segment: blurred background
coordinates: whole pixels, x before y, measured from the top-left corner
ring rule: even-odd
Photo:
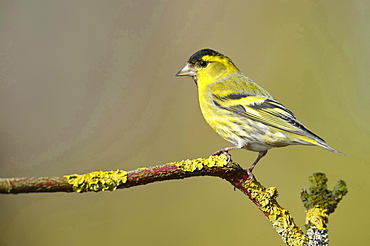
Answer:
[[[299,196],[301,189],[309,185],[308,178],[313,172],[325,172],[331,189],[339,178],[347,182],[350,191],[329,219],[331,245],[370,245],[367,222],[370,218],[364,205],[370,202],[368,177],[370,170],[367,151],[370,131],[369,91],[370,63],[370,3],[365,1],[227,1],[196,0],[180,1],[0,1],[0,177],[59,176],[98,170],[135,169],[190,158],[205,157],[217,150],[230,144],[217,135],[205,122],[198,106],[196,86],[191,78],[174,78],[175,73],[184,66],[189,56],[201,48],[212,48],[229,56],[244,73],[262,86],[287,107],[311,130],[323,138],[333,147],[350,155],[346,157],[317,147],[296,146],[271,150],[253,172],[263,185],[278,187],[279,203],[290,211],[296,222],[303,228],[305,215]],[[285,245],[261,212],[243,195],[220,178],[200,177],[177,181],[168,181],[112,192],[77,194],[36,194],[0,195],[0,245],[107,245],[111,244],[140,245]],[[231,153],[235,161],[247,168],[256,157],[256,153],[236,149]]]

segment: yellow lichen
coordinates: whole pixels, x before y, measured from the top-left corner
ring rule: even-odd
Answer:
[[[284,209],[277,203],[276,199],[278,195],[277,189],[274,187],[264,188],[259,182],[254,179],[248,180],[244,183],[245,187],[248,191],[251,196],[251,198],[259,204],[259,209],[265,213],[268,213],[268,219],[272,224],[275,229],[280,235],[285,242],[289,245],[303,245],[307,240],[307,239],[303,232],[294,222],[288,210]]]
[[[316,226],[319,230],[324,229],[326,228],[326,224],[328,220],[328,209],[326,209],[320,208],[317,204],[316,206],[312,208],[307,210],[306,215],[306,225],[311,225]]]
[[[97,191],[110,190],[115,190],[121,184],[125,183],[127,180],[127,172],[122,170],[118,170],[114,171],[98,171],[85,174],[82,175],[76,174],[64,176],[67,178],[69,184],[71,184],[75,192]]]
[[[181,170],[188,172],[198,171],[199,170],[203,169],[204,166],[213,167],[221,167],[225,166],[228,162],[227,161],[227,157],[224,155],[221,155],[217,156],[211,156],[208,158],[199,158],[191,160],[187,159],[179,162],[174,162],[170,163],[170,164],[178,166]]]
[[[227,160],[227,156],[225,155],[219,155],[217,156],[211,156],[207,159],[205,159],[206,163],[204,164],[207,165],[209,167],[217,166],[218,167],[222,167],[226,165],[227,165],[228,161]]]

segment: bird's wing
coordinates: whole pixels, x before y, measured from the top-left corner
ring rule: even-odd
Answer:
[[[222,96],[214,94],[212,96],[213,101],[216,106],[234,113],[242,117],[245,117],[259,122],[269,126],[293,133],[305,136],[325,142],[325,141],[310,131],[302,124],[298,121],[293,113],[277,101],[271,98],[243,93],[232,93],[225,95],[224,92]]]

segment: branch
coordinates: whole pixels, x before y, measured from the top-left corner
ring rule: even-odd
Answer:
[[[13,194],[35,192],[84,192],[93,191],[95,192],[128,188],[134,186],[143,185],[154,182],[175,179],[182,179],[197,176],[215,176],[226,180],[236,188],[244,193],[253,202],[272,224],[283,240],[288,245],[328,245],[326,244],[311,244],[313,238],[305,235],[300,227],[295,224],[288,210],[281,207],[276,200],[278,193],[275,187],[264,188],[256,179],[248,180],[249,176],[243,168],[236,163],[227,160],[225,155],[207,157],[170,163],[162,165],[146,168],[141,168],[127,172],[122,170],[110,171],[105,172],[101,171],[93,172],[81,175],[77,174],[69,175],[62,177],[28,178],[14,178],[0,179],[0,193]],[[306,226],[308,232],[314,228],[314,234],[319,230],[325,230],[328,216],[335,208],[346,192],[345,184],[343,180],[342,188],[337,188],[330,194],[333,199],[329,201],[327,196],[321,196],[324,190],[327,195],[326,185],[327,178],[325,182],[316,182],[316,189],[310,189],[310,193],[302,191],[301,196],[306,208],[307,219]],[[317,192],[317,186],[319,189],[322,193]],[[319,202],[320,198],[325,202]],[[331,204],[327,206],[324,204]]]
[[[314,173],[313,176],[308,177],[311,184],[309,188],[309,192],[304,188],[301,193],[301,199],[306,210],[306,220],[305,224],[307,237],[312,246],[325,246],[329,245],[327,224],[329,215],[334,212],[337,207],[338,203],[342,200],[343,196],[347,194],[348,190],[347,189],[346,184],[343,180],[339,180],[333,190],[331,191],[327,189],[327,182],[328,180],[324,173]]]

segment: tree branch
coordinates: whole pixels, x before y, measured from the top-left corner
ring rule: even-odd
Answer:
[[[308,245],[319,246],[326,246],[329,244],[327,224],[329,215],[334,212],[337,207],[338,203],[342,200],[343,196],[347,194],[348,190],[347,189],[346,184],[343,180],[339,180],[333,190],[331,191],[327,189],[327,182],[328,180],[324,173],[314,173],[313,176],[308,177],[311,184],[309,188],[309,193],[304,188],[301,193],[301,199],[306,210],[306,220],[305,224],[307,237],[310,243],[312,243]]]
[[[287,245],[327,245],[327,230],[326,228],[328,215],[333,212],[341,199],[347,192],[346,186],[344,181],[340,181],[333,191],[328,191],[326,185],[327,180],[324,174],[315,174],[310,179],[312,186],[309,193],[304,190],[300,195],[306,209],[306,222],[307,236],[294,222],[288,210],[281,207],[276,200],[278,193],[275,187],[264,188],[256,179],[248,180],[248,175],[244,169],[236,163],[227,160],[226,155],[221,155],[176,162],[145,168],[141,168],[127,172],[122,170],[110,171],[105,172],[101,171],[93,172],[81,175],[77,174],[69,175],[62,177],[27,178],[6,178],[0,179],[0,193],[14,194],[36,192],[85,192],[92,191],[96,192],[108,190],[122,189],[154,182],[175,179],[182,179],[197,176],[216,176],[226,180],[236,188],[248,196],[253,203],[260,209],[276,230]],[[318,242],[324,244],[314,244]]]

